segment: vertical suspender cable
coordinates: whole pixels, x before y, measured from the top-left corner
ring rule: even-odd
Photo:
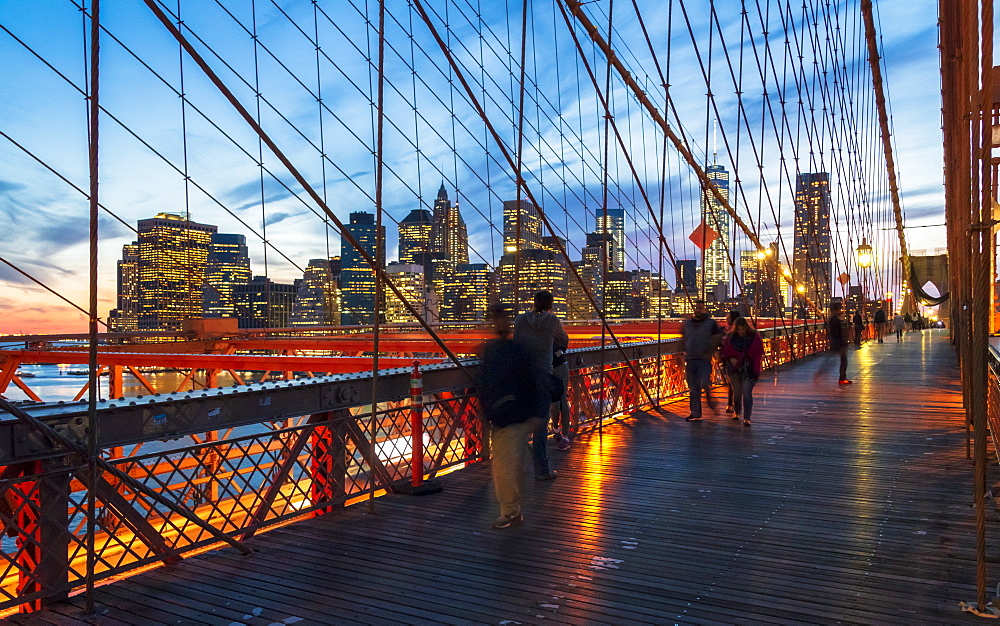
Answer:
[[[99,160],[99,68],[100,0],[93,0],[91,16],[90,47],[89,132],[88,159],[89,163],[89,344],[89,380],[87,446],[88,475],[92,480],[97,474],[97,407],[98,383],[97,370],[98,280]],[[93,612],[94,571],[96,564],[96,496],[92,481],[87,492],[87,527],[86,612]]]
[[[378,41],[376,121],[375,178],[376,232],[375,263],[381,265],[385,257],[385,243],[382,230],[384,167],[383,141],[384,137],[384,90],[385,80],[384,61],[385,39],[385,0],[379,0],[378,11]],[[382,308],[383,274],[373,270],[375,277],[375,297],[374,301],[372,373],[370,413],[371,425],[371,463],[374,464],[376,450],[375,444],[378,433],[377,392],[379,365],[379,350]],[[374,513],[375,480],[370,480],[369,488],[368,513]],[[370,469],[374,477],[374,465]]]

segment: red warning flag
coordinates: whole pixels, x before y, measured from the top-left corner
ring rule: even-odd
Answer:
[[[707,249],[720,235],[703,221],[696,228],[689,236],[689,239],[702,250]]]

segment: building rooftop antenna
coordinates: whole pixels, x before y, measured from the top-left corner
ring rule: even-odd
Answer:
[[[713,139],[712,143],[713,155],[713,165],[717,165],[717,141],[718,119],[714,117],[713,122]]]

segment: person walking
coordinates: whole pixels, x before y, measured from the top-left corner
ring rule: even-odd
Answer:
[[[905,317],[899,313],[896,313],[893,319],[893,327],[897,338],[897,342],[901,342],[903,337],[903,333],[905,326]]]
[[[827,335],[829,346],[827,354],[814,376],[814,381],[818,379],[822,372],[827,369],[829,361],[839,355],[839,365],[838,384],[845,385],[853,383],[847,377],[847,341],[843,322],[840,318],[841,306],[840,302],[833,302],[830,307],[830,314],[826,322]]]
[[[904,316],[904,321],[908,332],[913,330],[913,317],[908,311]]]
[[[708,405],[715,412],[715,405],[711,395],[711,374],[714,355],[720,344],[722,337],[722,330],[717,322],[709,317],[703,300],[696,300],[693,316],[682,324],[682,340],[685,357],[686,371],[686,378],[689,389],[690,414],[684,419],[691,421],[702,419],[701,395],[704,390]]]
[[[727,402],[726,413],[730,414],[734,413],[734,405],[733,388],[727,375],[726,379],[727,391]],[[742,316],[739,310],[734,309],[729,312],[726,321],[726,325],[725,332],[731,332],[734,326],[735,321]]]
[[[553,363],[554,345],[568,346],[568,337],[560,319],[551,312],[554,298],[550,291],[539,291],[534,296],[534,306],[533,311],[520,314],[514,320],[514,339],[526,349],[530,357],[531,368],[539,374],[539,387],[548,390],[549,403],[558,402],[563,391],[557,388],[562,382],[553,375]],[[536,428],[532,436],[532,456],[536,480],[543,481],[556,478],[558,473],[550,469],[546,447],[548,435],[548,418],[551,408],[547,406],[540,424],[536,424]]]
[[[861,344],[864,327],[864,321],[860,312],[861,311],[856,311],[852,317],[854,336],[854,342],[856,346],[860,348]]]
[[[562,392],[559,401],[551,403],[549,416],[554,432],[553,438],[556,443],[556,449],[562,451],[568,450],[571,446],[570,435],[572,424],[568,396],[568,390],[570,378],[568,360],[564,352],[569,346],[555,342],[552,363],[553,373],[562,383]]]
[[[878,343],[883,343],[883,338],[885,330],[886,314],[884,309],[880,307],[875,311],[874,318],[875,330]]]
[[[541,417],[548,405],[546,394],[539,388],[540,374],[532,369],[531,357],[523,346],[510,338],[511,324],[509,312],[501,306],[494,305],[488,312],[497,336],[486,343],[481,350],[481,363],[477,383],[477,391],[483,414],[490,427],[492,457],[491,466],[496,497],[500,508],[500,515],[492,524],[493,528],[502,529],[522,523],[521,494],[528,436],[537,428],[537,422],[546,423]]]
[[[721,355],[725,363],[733,395],[734,415],[732,419],[738,421],[742,417],[744,426],[750,427],[753,404],[753,389],[761,372],[764,349],[762,339],[747,319],[741,317],[735,320],[722,345]]]

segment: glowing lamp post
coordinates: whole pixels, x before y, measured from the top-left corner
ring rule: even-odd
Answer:
[[[873,258],[872,247],[867,242],[865,237],[862,242],[856,249],[857,261],[859,266],[863,268],[870,268],[873,262]]]

